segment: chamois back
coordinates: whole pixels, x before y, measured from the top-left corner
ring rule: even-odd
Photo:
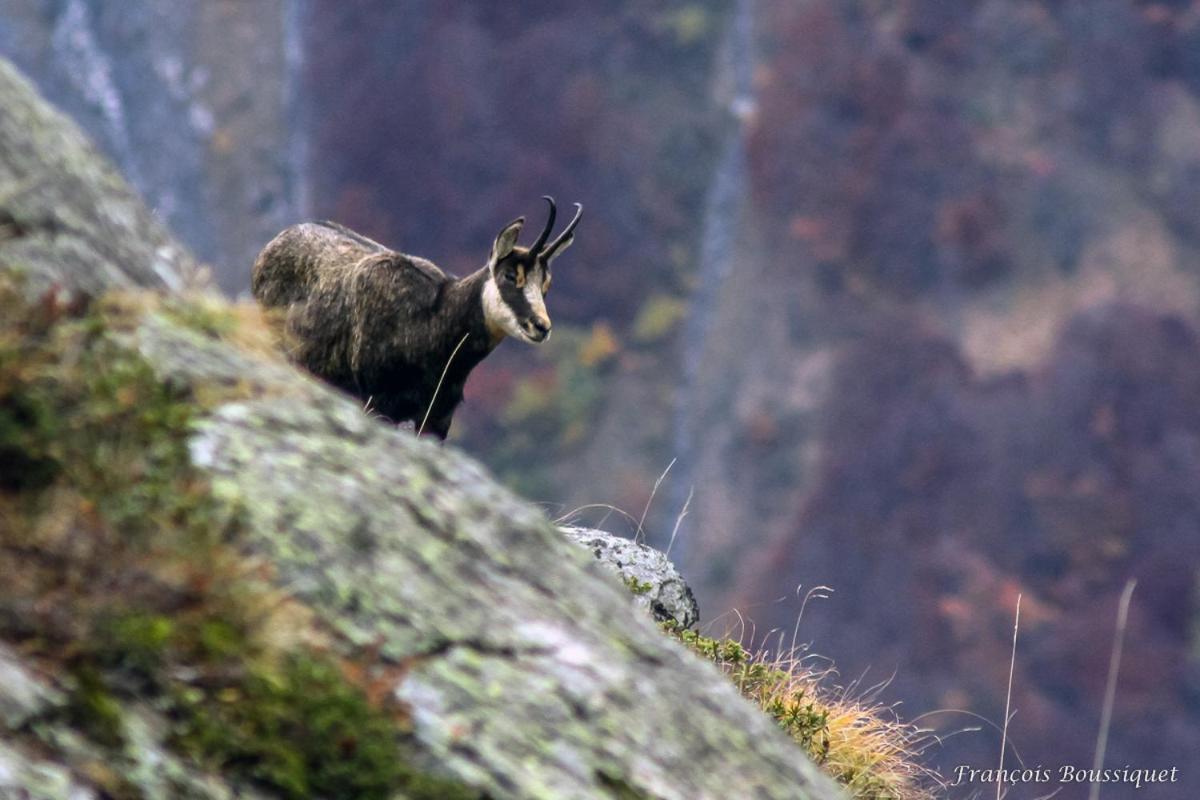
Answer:
[[[256,260],[252,272],[252,293],[263,306],[268,308],[285,306],[305,298],[322,275],[334,271],[344,271],[368,256],[389,252],[384,246],[341,225],[331,222],[300,223],[285,229],[266,245]]]

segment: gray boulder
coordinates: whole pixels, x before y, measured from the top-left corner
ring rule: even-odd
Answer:
[[[659,550],[601,530],[572,526],[564,526],[559,529],[571,540],[589,550],[595,558],[617,575],[633,594],[638,605],[650,612],[655,620],[661,622],[670,621],[685,629],[690,629],[699,622],[699,608],[691,590],[668,557]]]

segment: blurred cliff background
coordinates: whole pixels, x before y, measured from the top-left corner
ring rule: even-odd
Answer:
[[[254,254],[281,227],[307,217],[331,217],[461,275],[480,266],[498,227],[520,213],[540,221],[542,193],[586,206],[576,245],[557,267],[551,302],[556,334],[544,348],[507,344],[474,373],[452,437],[554,516],[585,506],[585,520],[633,531],[608,505],[639,519],[667,465],[643,526],[650,543],[670,548],[710,621],[737,607],[762,638],[777,628],[790,640],[804,591],[823,584],[834,592],[805,610],[799,635],[862,687],[890,679],[879,698],[921,719],[949,738],[929,755],[941,768],[995,766],[1000,734],[963,711],[1002,722],[1015,597],[1024,596],[1010,735],[1026,765],[1091,764],[1118,595],[1127,578],[1137,577],[1108,764],[1182,769],[1181,783],[1136,792],[1152,798],[1194,797],[1200,729],[1200,3],[1189,0],[621,0],[503,3],[436,0],[0,0],[0,49],[97,140],[161,217],[208,264],[229,294],[245,293]],[[1134,797],[1133,786],[1109,786],[1105,797]]]

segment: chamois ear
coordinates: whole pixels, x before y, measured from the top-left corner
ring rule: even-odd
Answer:
[[[493,243],[489,264],[493,268],[501,260],[512,252],[515,247],[522,227],[524,223],[524,217],[519,217],[503,228],[499,233]]]
[[[560,242],[556,243],[554,247],[549,249],[545,257],[546,264],[550,263],[564,252],[574,241],[574,235],[572,234]]]

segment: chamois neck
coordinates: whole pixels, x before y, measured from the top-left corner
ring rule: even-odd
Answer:
[[[475,272],[456,281],[452,288],[461,315],[462,329],[470,334],[468,343],[463,346],[475,350],[481,350],[483,356],[492,351],[507,335],[494,321],[490,319],[485,306],[485,291],[491,278],[490,268],[486,265]]]

